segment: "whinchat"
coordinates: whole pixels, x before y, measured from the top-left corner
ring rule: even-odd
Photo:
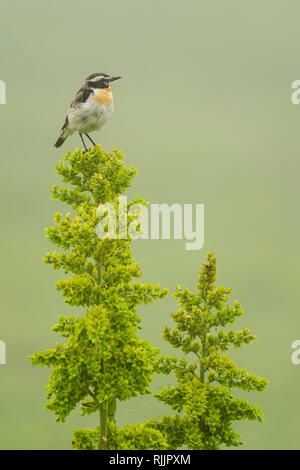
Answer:
[[[58,139],[54,145],[56,148],[60,147],[67,138],[75,132],[78,131],[86,152],[87,148],[83,137],[83,133],[95,147],[96,144],[87,133],[100,129],[103,125],[110,117],[113,111],[112,81],[122,78],[118,76],[113,77],[104,73],[95,73],[87,77],[87,78],[71,103],[67,113],[66,119]]]

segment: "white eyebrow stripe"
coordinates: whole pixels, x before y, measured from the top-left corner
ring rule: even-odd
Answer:
[[[101,75],[97,76],[87,81],[91,82],[95,82],[103,79],[107,79],[109,78],[104,76],[104,75]]]

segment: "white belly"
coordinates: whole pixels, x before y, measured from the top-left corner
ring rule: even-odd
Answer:
[[[89,98],[86,103],[81,104],[75,108],[71,108],[68,115],[69,123],[69,127],[75,131],[76,130],[82,133],[88,133],[100,129],[103,125],[110,117],[113,111],[113,103],[107,104],[100,104],[95,102]]]

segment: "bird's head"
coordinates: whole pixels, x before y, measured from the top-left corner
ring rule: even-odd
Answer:
[[[99,89],[104,89],[111,88],[112,84],[112,82],[121,78],[123,77],[118,76],[111,76],[107,74],[103,73],[94,73],[89,76],[85,81],[86,85],[90,88]]]

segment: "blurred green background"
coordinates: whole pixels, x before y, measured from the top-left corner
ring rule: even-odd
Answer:
[[[262,407],[266,416],[263,424],[245,422],[235,425],[245,443],[244,448],[269,449],[295,449],[300,447],[299,422],[300,367],[291,364],[291,342],[300,337],[299,234],[300,107],[291,103],[291,82],[300,78],[300,46],[299,23],[300,5],[298,1],[222,1],[134,0],[106,2],[2,0],[0,18],[0,78],[7,84],[7,105],[0,105],[1,161],[1,303],[0,338],[7,344],[7,365],[0,367],[0,449],[70,449],[72,429],[97,424],[97,416],[81,418],[75,411],[65,424],[56,423],[54,416],[43,408],[48,370],[32,368],[26,355],[54,344],[60,338],[49,330],[59,315],[74,310],[65,306],[54,286],[59,274],[40,261],[50,244],[44,238],[44,228],[52,223],[53,212],[65,209],[60,203],[49,199],[48,188],[57,181],[53,168],[64,151],[81,144],[78,136],[73,135],[59,151],[53,147],[70,101],[87,75],[94,72],[104,72],[125,77],[114,85],[115,111],[113,118],[94,138],[108,150],[113,144],[125,151],[126,163],[138,166],[139,173],[130,192],[152,202],[205,203],[205,247],[199,252],[185,251],[183,241],[139,241],[134,243],[135,254],[142,267],[145,279],[173,289],[176,283],[192,288],[206,251],[213,250],[219,261],[219,283],[233,288],[233,297],[240,300],[246,312],[237,327],[249,327],[258,340],[233,355],[241,365],[271,381],[266,393],[247,396]],[[143,335],[165,352],[171,351],[161,338],[161,332],[176,307],[176,300],[170,297],[140,311],[143,318]],[[118,415],[120,425],[159,416],[167,410],[148,395],[120,405]],[[155,391],[163,381],[161,377],[152,385]]]

